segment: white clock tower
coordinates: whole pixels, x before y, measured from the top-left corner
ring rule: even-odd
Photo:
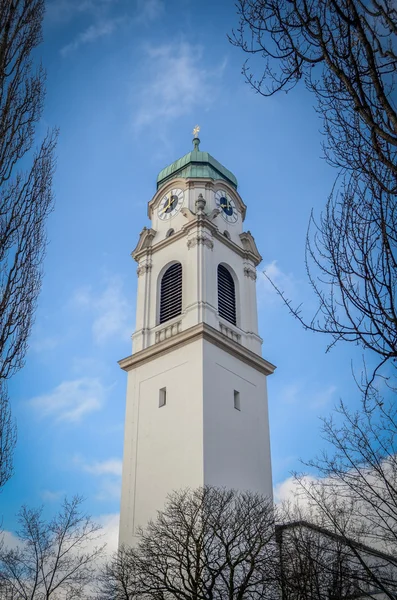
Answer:
[[[177,489],[207,485],[250,490],[272,496],[272,484],[266,379],[276,368],[261,356],[261,339],[258,334],[256,291],[256,266],[262,261],[251,233],[242,231],[246,207],[237,190],[237,181],[235,176],[209,154],[199,150],[199,139],[195,136],[193,150],[161,171],[157,179],[157,191],[147,207],[151,228],[144,228],[132,256],[138,264],[138,280],[136,330],[133,336],[133,354],[118,363],[128,373],[120,525],[120,544],[134,544],[138,527],[143,526],[163,508],[168,494]]]

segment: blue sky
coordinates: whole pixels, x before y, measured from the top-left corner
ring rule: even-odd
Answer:
[[[313,99],[302,88],[266,99],[256,95],[244,82],[240,70],[246,57],[229,43],[226,36],[238,22],[232,1],[154,0],[50,0],[44,24],[44,42],[37,51],[48,73],[46,109],[37,134],[42,136],[48,126],[59,126],[58,163],[54,184],[56,207],[48,222],[49,243],[44,268],[43,286],[25,368],[12,381],[10,389],[19,438],[15,458],[15,474],[0,496],[0,506],[4,528],[13,532],[16,526],[15,513],[21,504],[44,505],[50,515],[64,494],[80,493],[86,497],[86,509],[106,526],[113,543],[116,538],[119,504],[126,377],[116,362],[129,354],[135,316],[136,268],[130,254],[147,219],[146,205],[155,191],[156,176],[162,168],[190,150],[193,125],[200,124],[201,149],[208,151],[238,177],[240,193],[248,207],[245,227],[254,234],[266,268],[296,306],[302,302],[309,316],[316,306],[305,278],[304,241],[311,208],[319,215],[336,175],[321,157],[321,123],[313,108]],[[352,405],[358,400],[351,374],[351,359],[359,368],[361,351],[351,345],[338,347],[326,355],[326,338],[303,331],[260,275],[258,289],[260,332],[264,340],[263,356],[279,367],[269,379],[269,396],[274,485],[286,482],[292,469],[300,469],[299,458],[308,459],[323,447],[318,416],[327,415],[341,397]]]

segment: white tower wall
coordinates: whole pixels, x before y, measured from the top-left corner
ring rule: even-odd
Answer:
[[[265,375],[240,359],[210,342],[204,341],[203,355],[204,369],[203,408],[204,460],[204,484],[244,490],[248,489],[272,497],[272,484],[266,379]],[[234,391],[239,393],[241,411],[234,408]]]
[[[266,378],[275,367],[261,357],[261,339],[258,334],[255,270],[261,259],[251,234],[242,232],[246,207],[234,187],[226,180],[173,178],[158,190],[149,204],[150,229],[144,229],[133,255],[138,264],[138,280],[136,329],[133,335],[133,354],[119,362],[128,374],[120,526],[120,544],[135,544],[138,529],[163,508],[168,494],[182,488],[194,488],[207,484],[254,491],[272,496],[272,486]],[[182,264],[182,312],[169,320],[159,323],[160,286],[163,273],[174,261]],[[234,280],[236,301],[236,325],[219,315],[217,277],[219,263],[226,267]],[[159,219],[158,208],[171,189],[183,190],[183,206],[175,216],[166,220]],[[234,203],[238,217],[235,223],[227,223],[216,206],[215,197],[218,190],[224,190]],[[166,392],[166,404],[160,407],[161,389]],[[237,392],[239,405],[234,407]]]
[[[202,341],[196,340],[136,367],[128,373],[127,402],[125,431],[120,532],[120,544],[129,544],[133,542],[137,528],[146,524],[149,519],[155,517],[157,510],[163,507],[168,493],[182,487],[196,488],[203,484],[203,378]],[[166,405],[159,408],[159,391],[166,387]]]

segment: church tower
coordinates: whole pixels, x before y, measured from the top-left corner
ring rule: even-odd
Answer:
[[[236,177],[209,154],[199,149],[200,140],[195,136],[192,151],[161,171],[157,179],[157,191],[148,205],[149,228],[144,227],[132,256],[137,263],[138,282],[135,332],[133,336],[133,354],[118,363],[128,374],[120,523],[120,544],[135,544],[137,527],[143,526],[163,508],[168,494],[174,490],[209,485],[255,491],[268,496],[272,496],[272,483],[266,379],[276,368],[261,356],[261,339],[258,334],[256,290],[256,267],[262,260],[251,233],[242,231],[247,207],[238,193]]]

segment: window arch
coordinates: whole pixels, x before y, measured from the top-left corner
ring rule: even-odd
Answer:
[[[162,276],[160,288],[160,323],[163,323],[181,314],[182,310],[182,264],[178,262],[171,265]]]
[[[219,263],[217,273],[218,299],[218,309],[219,315],[236,326],[236,297],[234,280],[229,270],[223,265]]]

